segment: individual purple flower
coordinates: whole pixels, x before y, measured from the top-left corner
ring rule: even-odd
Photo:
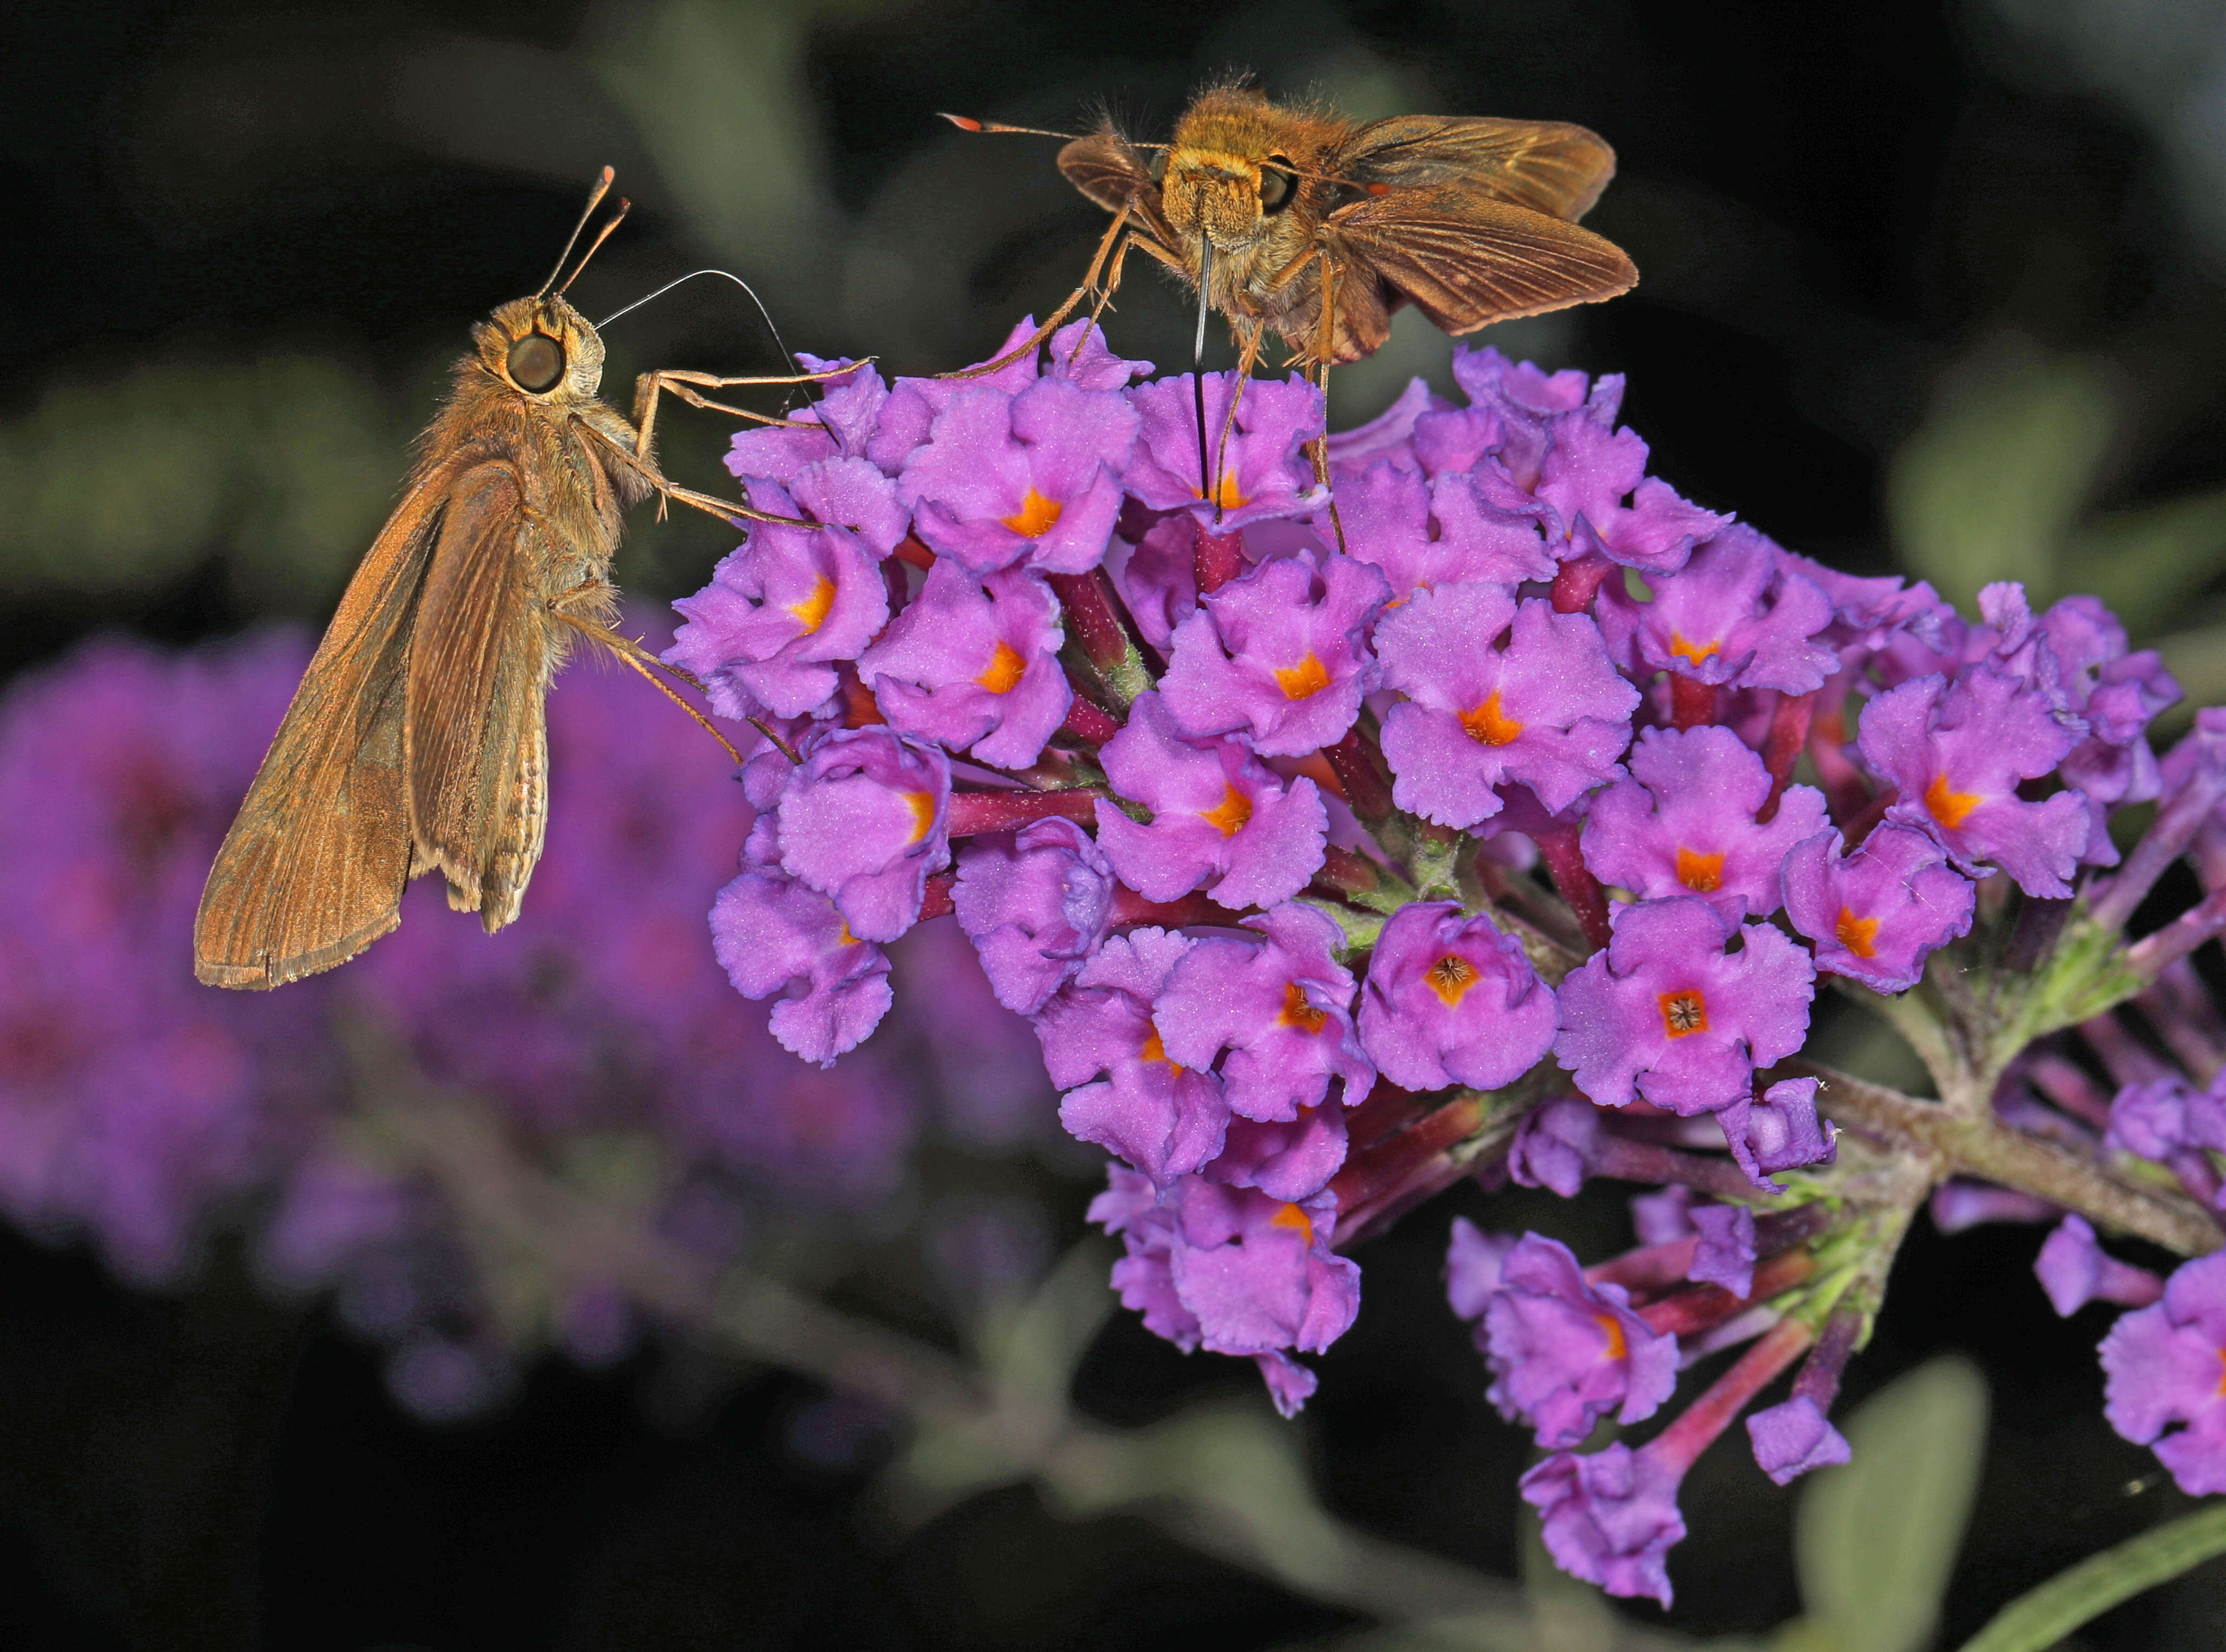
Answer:
[[[1065,378],[1045,378],[1014,394],[986,386],[964,388],[936,415],[927,442],[907,456],[900,480],[900,496],[914,510],[914,530],[927,544],[977,576],[1018,565],[1045,572],[1082,573],[1103,558],[1122,505],[1121,475],[1136,439],[1137,417],[1124,397],[1112,391],[1092,391]]]
[[[1110,562],[1120,593],[1144,640],[1163,654],[1169,649],[1175,630],[1197,610],[1196,526],[1187,513],[1175,511],[1152,520],[1148,518],[1142,524],[1123,524],[1123,537],[1135,541],[1126,559]]]
[[[1772,779],[1762,759],[1728,728],[1709,725],[1686,729],[1643,729],[1626,760],[1631,776],[1609,785],[1592,801],[1581,840],[1586,864],[1602,882],[1630,890],[1643,898],[1690,894],[1703,895],[1729,918],[1768,917],[1781,903],[1780,868],[1789,848],[1826,827],[1825,798],[1811,786],[1787,787],[1773,818],[1765,825],[1756,818],[1772,793]]]
[[[2226,1492],[2226,1252],[2216,1252],[2182,1264],[2166,1282],[2160,1301],[2121,1316],[2100,1346],[2106,1380],[2105,1416],[2117,1433],[2137,1444],[2150,1446],[2184,1492],[2197,1496]]]
[[[753,1000],[784,994],[770,1013],[770,1029],[781,1045],[802,1058],[826,1066],[868,1037],[887,1013],[894,999],[886,978],[890,963],[880,947],[853,937],[830,898],[776,872],[749,868],[720,891],[710,913],[714,951],[738,992]]]
[[[1170,666],[1160,683],[1160,692],[1178,728],[1195,738],[1235,733],[1263,755],[1299,755],[1335,743],[1354,722],[1363,697],[1377,686],[1377,668],[1364,639],[1389,591],[1380,571],[1344,555],[1316,551],[1269,560],[1211,594],[1173,634]]]
[[[1781,1404],[1757,1412],[1747,1419],[1746,1426],[1758,1465],[1778,1484],[1784,1485],[1816,1468],[1844,1465],[1852,1459],[1852,1449],[1843,1435],[1830,1423],[1823,1409],[1813,1398],[1798,1394]]]
[[[1814,582],[1832,601],[1835,618],[1820,639],[1837,650],[1843,667],[1860,664],[1901,633],[1909,632],[1925,646],[1945,650],[1945,626],[1955,620],[1954,610],[1924,581],[1911,585],[1898,576],[1859,577],[1779,548],[1777,557],[1784,568]]]
[[[944,821],[950,792],[950,766],[946,754],[880,728],[834,731],[817,741],[787,776],[776,806],[781,865],[789,874],[830,898],[853,934],[866,941],[893,941],[917,922],[928,875],[950,862]]]
[[[1581,1443],[1601,1418],[1612,1414],[1626,1425],[1653,1415],[1675,1388],[1678,1357],[1676,1336],[1655,1332],[1628,1305],[1628,1293],[1617,1284],[1592,1285],[1569,1249],[1557,1242],[1528,1233],[1505,1255],[1498,1284],[1485,1310],[1479,1340],[1495,1377],[1488,1396],[1504,1416],[1534,1426],[1539,1445],[1550,1449]]]
[[[1642,1246],[1659,1246],[1697,1233],[1690,1212],[1696,1198],[1691,1188],[1675,1182],[1649,1193],[1635,1195],[1628,1201],[1635,1235]],[[1596,1124],[1599,1109],[1587,1108]]]
[[[2104,1136],[2104,1147],[2163,1163],[2184,1149],[2226,1152],[2226,1103],[2215,1083],[2210,1090],[2198,1090],[2176,1077],[2125,1085],[2111,1101],[2109,1127]]]
[[[1638,1098],[1685,1115],[1746,1103],[1753,1071],[1794,1054],[1805,1040],[1815,971],[1806,953],[1773,927],[1733,923],[1701,897],[1680,897],[1621,906],[1614,910],[1612,943],[1567,977],[1559,990],[1561,1021],[1555,1054],[1584,1094],[1598,1105],[1623,1106]],[[1735,954],[1724,950],[1734,937],[1742,944]]]
[[[1526,1471],[1519,1484],[1522,1496],[1541,1512],[1546,1548],[1561,1569],[1618,1597],[1650,1597],[1666,1608],[1673,1597],[1666,1570],[1666,1554],[1687,1532],[1676,1502],[1683,1471],[1645,1447],[1637,1451],[1616,1441],[1598,1452],[1582,1456],[1558,1451]]]
[[[1490,442],[1475,451],[1496,453],[1517,485],[1527,492],[1536,492],[1558,416],[1587,408],[1589,395],[1593,411],[1612,426],[1625,384],[1621,375],[1603,376],[1596,390],[1588,390],[1588,377],[1580,370],[1566,369],[1549,375],[1529,362],[1513,363],[1490,346],[1480,350],[1457,345],[1452,365],[1453,376],[1472,405],[1453,413],[1422,415],[1416,418],[1416,446],[1429,470],[1447,468],[1447,462],[1428,457],[1429,448],[1447,442],[1444,432],[1457,420],[1489,421]],[[1466,470],[1475,461],[1453,467]]]
[[[2018,795],[2021,783],[2049,773],[2079,741],[2080,728],[2051,708],[2045,695],[1983,664],[1965,669],[1952,683],[1937,675],[1913,679],[1880,695],[1862,713],[1857,744],[1865,764],[1899,794],[1886,816],[1930,833],[1960,869],[1975,877],[1988,862],[2008,874],[2029,896],[2064,897],[2088,835],[2087,809],[2080,796],[2067,791],[2033,803]]]
[[[1776,545],[1749,525],[1731,524],[1696,550],[1681,571],[1653,578],[1651,600],[1638,602],[1612,579],[1603,586],[1594,610],[1612,655],[1625,670],[1644,675],[1664,670],[1711,686],[1769,688],[1796,695],[1816,690],[1839,667],[1838,653],[1822,639],[1835,614],[1832,600],[1821,588],[1789,565]]]
[[[1485,581],[1510,585],[1551,578],[1555,569],[1535,515],[1498,510],[1482,501],[1467,476],[1450,473],[1431,482],[1415,471],[1380,461],[1337,481],[1336,503],[1348,553],[1384,573],[1395,605],[1415,592],[1457,583]]]
[[[1843,855],[1840,834],[1828,829],[1794,846],[1783,862],[1783,888],[1787,915],[1795,930],[1815,943],[1816,968],[1887,994],[1906,991],[1921,979],[1926,958],[1940,946],[1968,932],[1975,912],[1975,886],[1949,866],[1932,836],[1912,827],[1889,823],[1876,827],[1853,855]]]
[[[1168,1057],[1188,1068],[1205,1070],[1220,1059],[1224,1099],[1231,1112],[1260,1121],[1289,1121],[1325,1102],[1332,1079],[1342,1080],[1346,1104],[1358,1104],[1373,1085],[1375,1074],[1350,1017],[1355,982],[1333,956],[1342,937],[1328,917],[1288,902],[1243,923],[1265,938],[1262,945],[1214,935],[1198,940],[1172,973],[1154,1009]]]
[[[1064,639],[1058,602],[1040,579],[1017,569],[991,574],[978,582],[953,561],[938,558],[918,594],[860,658],[858,672],[893,728],[963,752],[995,767],[1024,768],[1034,763],[1068,713],[1074,696],[1056,656]]]
[[[1927,1207],[1935,1228],[1946,1236],[1977,1226],[1997,1222],[2040,1223],[2051,1220],[2060,1214],[2060,1208],[2033,1195],[1965,1178],[1951,1178],[1935,1191]]]
[[[1218,1079],[1209,1071],[1172,1063],[1152,1020],[1152,1007],[1173,969],[1194,943],[1178,932],[1145,926],[1110,938],[1078,969],[1074,982],[1044,1006],[1035,1026],[1053,1083],[1069,1090],[1060,1109],[1060,1120],[1072,1135],[1108,1147],[1162,1187],[1198,1171],[1221,1153],[1230,1120]]]
[[[807,511],[827,525],[808,529],[771,524],[756,524],[747,543],[721,561],[705,588],[672,605],[685,618],[665,658],[704,681],[715,710],[728,717],[805,715],[820,710],[836,691],[836,663],[855,658],[888,620],[887,591],[877,563],[904,535],[904,518],[886,479],[862,459],[840,458],[815,462],[796,474],[794,496],[776,483],[761,482],[753,498],[757,508],[793,518]]]
[[[1469,1322],[1481,1319],[1500,1283],[1506,1259],[1520,1242],[1515,1235],[1485,1233],[1462,1217],[1453,1219],[1444,1274],[1449,1305],[1457,1317]]]
[[[2146,1307],[2159,1299],[2164,1282],[2149,1270],[2118,1261],[2102,1249],[2090,1224],[2077,1213],[2070,1213],[2044,1242],[2035,1262],[2035,1273],[2059,1317],[2067,1318],[2090,1301],[2099,1300],[2132,1307]]]
[[[800,471],[812,463],[839,457],[863,458],[891,392],[871,362],[854,362],[846,358],[824,359],[799,352],[798,360],[811,372],[847,367],[849,371],[817,385],[811,403],[788,416],[788,423],[779,426],[747,426],[734,435],[725,462],[728,469],[746,485],[770,481],[785,488]]]
[[[1142,1314],[1148,1328],[1185,1349],[1253,1357],[1324,1350],[1350,1326],[1358,1306],[1358,1268],[1330,1249],[1336,1215],[1335,1200],[1325,1195],[1302,1202],[1281,1201],[1259,1192],[1186,1177],[1163,1195],[1145,1177],[1116,1166],[1109,1170],[1109,1188],[1091,1205],[1091,1218],[1122,1236],[1129,1255],[1113,1267],[1113,1281],[1125,1305]],[[1310,1386],[1270,1377],[1271,1394],[1281,1404],[1303,1399]]]
[[[1836,1129],[1829,1121],[1820,1121],[1815,1101],[1819,1082],[1809,1077],[1784,1080],[1768,1087],[1758,1101],[1743,1097],[1720,1109],[1716,1114],[1733,1157],[1754,1186],[1768,1193],[1780,1193],[1784,1187],[1768,1179],[1771,1174],[1832,1161],[1835,1155]]]
[[[934,420],[961,395],[986,389],[1013,397],[1038,381],[1040,352],[1025,353],[991,373],[977,371],[1021,346],[1035,330],[1033,316],[1021,318],[994,354],[957,373],[928,378],[898,378],[875,417],[865,454],[889,476],[899,477],[912,454],[928,442]]]
[[[1233,910],[1275,905],[1299,893],[1323,863],[1327,812],[1313,780],[1301,776],[1286,781],[1233,740],[1196,741],[1181,735],[1159,693],[1147,691],[1132,705],[1127,724],[1103,749],[1099,759],[1115,791],[1152,811],[1149,823],[1138,823],[1113,802],[1101,799],[1096,805],[1099,846],[1123,881],[1151,900],[1168,902],[1205,884],[1212,899]]]
[[[1343,1107],[1320,1105],[1301,1109],[1294,1119],[1263,1121],[1230,1116],[1222,1151],[1199,1169],[1199,1173],[1209,1180],[1231,1186],[1255,1188],[1279,1198],[1306,1199],[1322,1191],[1342,1167],[1349,1148],[1349,1134]]]
[[[1381,745],[1394,773],[1396,804],[1441,824],[1465,829],[1498,814],[1503,804],[1494,788],[1507,781],[1529,785],[1549,811],[1559,811],[1615,773],[1640,696],[1612,668],[1594,623],[1582,614],[1557,614],[1542,600],[1517,600],[1497,586],[1464,585],[1417,594],[1379,622],[1375,640],[1386,684],[1409,696],[1385,715]]]
[[[1755,1226],[1752,1210],[1743,1204],[1695,1204],[1689,1214],[1697,1231],[1697,1242],[1688,1277],[1696,1281],[1718,1285],[1735,1297],[1745,1298],[1752,1289],[1756,1252]]]
[[[1243,381],[1235,422],[1224,442],[1234,373],[1206,374],[1205,387],[1208,460],[1216,479],[1215,499],[1207,501],[1199,468],[1199,435],[1192,375],[1168,376],[1136,387],[1128,397],[1141,419],[1137,446],[1124,478],[1129,492],[1153,510],[1187,511],[1213,532],[1226,535],[1259,520],[1310,515],[1326,498],[1301,449],[1322,432],[1323,404],[1320,391],[1296,374],[1283,381],[1252,377]]]
[[[1545,1187],[1563,1198],[1574,1198],[1593,1171],[1601,1134],[1600,1109],[1589,1102],[1568,1096],[1549,1101],[1531,1111],[1522,1121],[1510,1147],[1507,1161],[1510,1179],[1518,1185]],[[1691,1231],[1689,1221],[1680,1229],[1680,1234]]]
[[[1034,1015],[1098,948],[1110,928],[1116,876],[1094,840],[1072,822],[1055,818],[1033,823],[1008,838],[1000,835],[974,840],[959,856],[953,898],[958,924],[973,944],[998,1001],[1019,1014]]]
[[[1518,943],[1499,931],[1485,915],[1465,918],[1457,902],[1431,902],[1403,905],[1384,925],[1374,950],[1358,1017],[1360,1040],[1382,1075],[1409,1090],[1427,1091],[1459,1084],[1489,1090],[1510,1083],[1545,1056],[1554,1041],[1556,1018],[1552,991],[1542,983]]]
[[[1622,391],[1622,380],[1604,377],[1585,407],[1554,416],[1536,494],[1556,512],[1562,527],[1557,558],[1600,551],[1616,562],[1656,574],[1670,574],[1685,566],[1696,544],[1727,529],[1732,519],[1687,503],[1660,480],[1645,476],[1648,447],[1632,430],[1613,425]]]

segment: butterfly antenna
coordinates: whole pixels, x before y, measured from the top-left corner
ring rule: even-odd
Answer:
[[[563,268],[588,222],[614,181],[614,169],[607,165],[603,168],[575,226],[550,275],[534,295],[537,298],[547,294]]]
[[[1200,236],[1201,265],[1199,285],[1199,299],[1197,325],[1193,344],[1193,386],[1201,480],[1201,498],[1218,505],[1218,492],[1211,473],[1204,381],[1203,356],[1209,311],[1211,268],[1213,248],[1210,237]]]
[[[1077,141],[1078,135],[982,120],[975,118],[939,111],[940,117],[963,130],[973,133],[1036,136],[1058,138],[1069,142]]]
[[[746,281],[731,272],[713,268],[694,271],[671,281],[594,324],[599,334],[616,321],[691,280],[702,276],[717,276],[734,283],[746,293],[761,317],[768,333],[793,374],[799,372],[794,356],[790,353],[762,301]]]
[[[630,209],[630,200],[621,197],[616,211],[605,223],[563,284],[556,289],[556,295],[561,297],[624,219]]]

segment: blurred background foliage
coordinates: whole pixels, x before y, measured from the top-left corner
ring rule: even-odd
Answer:
[[[1307,0],[1081,6],[1047,0],[16,1],[0,19],[0,127],[19,182],[0,263],[0,671],[50,658],[104,627],[183,642],[277,616],[320,620],[383,514],[471,321],[539,281],[598,165],[614,163],[635,213],[577,289],[593,316],[707,264],[747,276],[793,346],[923,372],[969,361],[1074,282],[1104,220],[1059,180],[1042,141],[964,137],[937,110],[1071,128],[1102,104],[1155,136],[1204,76],[1247,67],[1276,92],[1318,91],[1352,113],[1484,112],[1584,121],[1616,143],[1622,172],[1590,222],[1631,250],[1644,278],[1631,298],[1488,334],[1510,353],[1632,376],[1626,411],[1677,488],[1842,568],[1919,573],[1964,603],[1989,579],[2103,594],[2203,702],[2226,699],[2226,20],[2216,0],[1926,0],[1859,9],[1629,0]],[[1536,1581],[1510,1490],[1524,1447],[1481,1403],[1482,1371],[1437,1295],[1443,1206],[1366,1249],[1367,1304],[1298,1428],[1212,1407],[1250,1392],[1250,1373],[1178,1357],[1088,1292],[1086,1308],[974,1302],[956,1320],[1028,1395],[1148,1433],[1128,1458],[1015,1485],[980,1440],[919,1436],[894,1470],[887,1419],[804,1382],[683,1347],[598,1375],[544,1365],[499,1415],[436,1432],[396,1414],[366,1354],[314,1315],[260,1299],[220,1248],[189,1291],[127,1295],[82,1254],[0,1239],[0,1626],[21,1646],[919,1646],[1628,1645],[1635,1617],[1538,1580],[1517,1640],[1504,1613],[1364,1632],[1367,1599],[1321,1584],[1347,1534]],[[1949,1347],[1974,1363],[1931,1368],[1861,1491],[1816,1486],[1797,1545],[1786,1495],[1720,1451],[1695,1471],[1677,1622],[1707,1634],[1784,1635],[1786,1646],[1893,1652],[1962,1639],[2007,1598],[2158,1517],[2143,1455],[2102,1426],[2089,1319],[2059,1325],[2024,1284],[2031,1235],[1915,1236],[1853,1397]],[[652,365],[764,372],[779,354],[732,289],[697,283],[613,328],[609,386]],[[1076,1235],[1090,1172],[1072,1159],[945,1141],[921,1156],[891,1229],[989,1188]],[[2089,1648],[2226,1648],[2226,1579],[2216,1564],[2082,1630]],[[914,1250],[889,1243],[833,1286],[839,1299],[935,1337],[953,1315]],[[641,519],[618,569],[633,591],[665,598],[695,588],[727,543],[713,524]],[[1459,1191],[1451,1203],[1497,1227],[1529,1225],[1600,1255],[1626,1231],[1617,1200]],[[1415,372],[1442,380],[1450,345],[1409,315],[1378,358],[1337,375],[1334,421],[1366,417]],[[1182,1545],[1129,1509],[1186,1486],[1275,1527],[1271,1553]],[[1125,354],[1181,362],[1186,316],[1168,287],[1143,270],[1110,325]],[[661,437],[673,473],[717,486],[723,424],[677,410]],[[1936,1477],[1923,1535],[1881,1559],[1848,1534],[1898,1528],[1917,1471]],[[1994,1413],[1963,1546],[1957,1477],[1977,1474],[1984,1388]],[[1377,1592],[1419,1582],[1371,1549]]]

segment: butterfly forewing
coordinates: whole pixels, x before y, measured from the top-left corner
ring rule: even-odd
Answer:
[[[1360,127],[1337,156],[1338,175],[1353,182],[1401,187],[1467,186],[1504,201],[1559,219],[1576,220],[1595,203],[1615,172],[1614,150],[1595,133],[1571,124],[1491,118],[1403,116],[1377,120]]]
[[[1332,215],[1326,226],[1332,245],[1350,265],[1372,271],[1392,293],[1419,308],[1435,325],[1449,334],[1464,334],[1492,321],[1530,315],[1616,295],[1635,284],[1638,273],[1628,257],[1612,243],[1573,224],[1454,187],[1409,189],[1360,201]]]
[[[444,503],[443,489],[429,480],[405,499],[357,569],[219,852],[203,893],[195,925],[196,975],[207,985],[266,988],[343,963],[395,926],[410,860],[410,816],[404,768],[402,661],[408,652],[416,605]]]

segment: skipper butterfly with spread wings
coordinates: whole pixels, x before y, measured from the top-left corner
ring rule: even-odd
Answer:
[[[1027,347],[1041,340],[1094,292],[1100,310],[1118,287],[1126,255],[1137,250],[1167,265],[1210,307],[1229,320],[1250,361],[1269,328],[1292,349],[1294,365],[1318,369],[1371,355],[1387,340],[1392,312],[1410,303],[1448,334],[1619,295],[1637,283],[1637,270],[1619,247],[1577,225],[1613,175],[1614,153],[1599,136],[1574,124],[1480,118],[1394,117],[1355,125],[1320,107],[1277,104],[1248,86],[1212,86],[1192,100],[1167,145],[1133,143],[1110,124],[1068,142],[1058,158],[1062,173],[1089,199],[1115,214],[1083,284]],[[967,130],[1034,130],[946,116]]]

